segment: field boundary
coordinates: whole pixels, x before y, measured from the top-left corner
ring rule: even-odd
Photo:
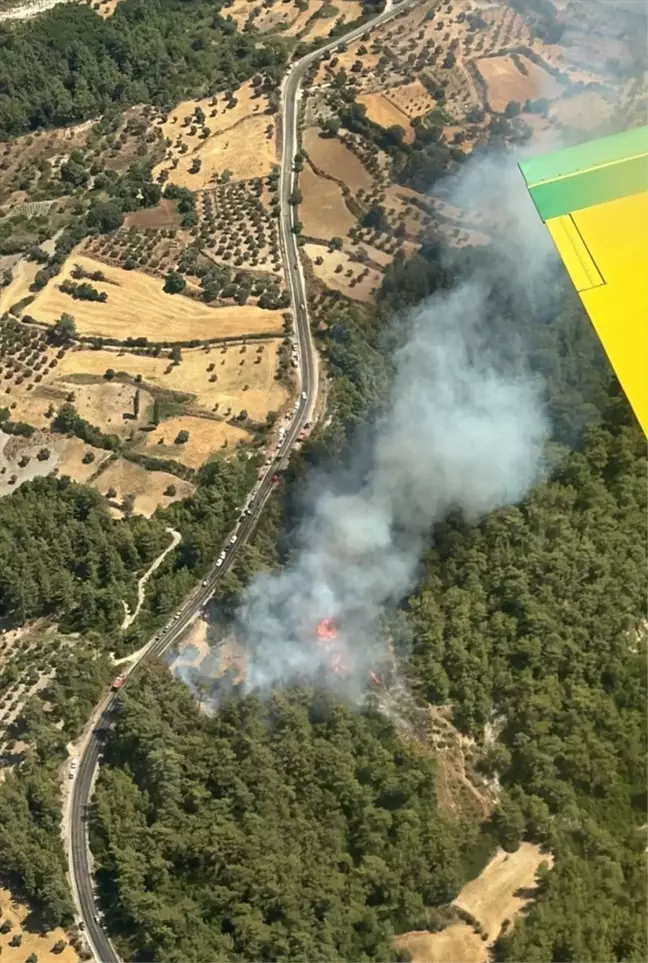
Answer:
[[[269,332],[255,332],[244,335],[240,334],[185,341],[151,341],[145,337],[134,338],[130,337],[123,340],[99,335],[76,335],[73,342],[100,348],[106,347],[131,348],[170,348],[177,347],[190,349],[203,346],[263,340],[279,340],[285,337],[284,333],[276,331]],[[30,325],[34,325],[45,331],[51,331],[53,326],[30,316],[16,317],[12,315],[13,320]]]

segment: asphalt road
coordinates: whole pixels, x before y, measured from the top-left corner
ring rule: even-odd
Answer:
[[[290,68],[282,89],[283,146],[280,185],[280,233],[287,279],[294,315],[300,378],[300,394],[279,453],[267,469],[248,503],[250,514],[244,515],[230,535],[236,534],[236,543],[227,542],[227,556],[220,567],[214,566],[206,580],[185,601],[170,624],[153,639],[137,663],[130,668],[122,689],[108,696],[94,729],[90,732],[82,749],[69,803],[69,832],[66,840],[74,900],[91,950],[99,963],[119,963],[119,958],[103,928],[95,900],[87,834],[87,818],[102,747],[102,732],[110,726],[117,699],[148,658],[159,656],[180,637],[211,596],[218,581],[230,568],[237,552],[250,535],[273,488],[272,475],[284,465],[305,423],[311,418],[317,395],[317,363],[310,330],[304,281],[296,236],[292,232],[294,209],[288,201],[293,188],[293,166],[297,145],[297,120],[300,85],[308,68],[326,52],[356,39],[418,1],[407,0],[396,7],[388,0],[385,10],[374,19],[305,56]]]

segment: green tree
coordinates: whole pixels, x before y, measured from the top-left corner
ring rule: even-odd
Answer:
[[[166,276],[164,286],[164,291],[170,294],[181,293],[186,288],[186,282],[183,276],[178,271],[170,270]]]
[[[74,317],[70,314],[63,312],[51,330],[51,337],[55,344],[65,344],[77,338],[78,334]]]

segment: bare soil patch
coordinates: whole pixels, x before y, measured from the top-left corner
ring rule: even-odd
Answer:
[[[178,227],[181,222],[181,217],[177,211],[177,205],[175,200],[163,198],[155,208],[145,208],[128,214],[125,220],[126,228],[134,227],[142,229],[151,228],[160,229]]]
[[[421,116],[430,112],[435,106],[435,101],[420,81],[418,80],[392,88],[385,92],[385,97],[399,110],[409,118]]]
[[[404,143],[413,143],[415,135],[407,115],[398,107],[383,93],[375,92],[376,93],[360,94],[356,100],[366,108],[368,118],[375,123],[386,129],[396,125],[404,129]]]
[[[146,449],[152,455],[163,458],[169,457],[191,468],[197,469],[208,460],[211,455],[225,446],[234,447],[240,442],[249,441],[250,435],[244,430],[226,422],[203,417],[189,416],[179,416],[164,420],[153,432],[147,432],[143,435]],[[175,441],[180,431],[187,431],[189,435],[188,442],[176,444]]]
[[[112,16],[121,0],[99,0],[99,3],[89,3],[104,20]]]
[[[299,184],[303,197],[303,201],[299,208],[299,218],[303,225],[303,233],[310,237],[328,240],[335,236],[344,237],[356,221],[345,203],[341,188],[331,180],[318,176],[307,163],[299,177]]]
[[[159,505],[166,506],[174,501],[188,497],[195,489],[192,484],[166,472],[158,471],[149,471],[137,464],[118,457],[92,484],[104,495],[112,487],[116,492],[114,502],[121,503],[127,494],[135,494],[134,512],[150,518]],[[175,495],[163,494],[171,486],[175,486]]]
[[[487,85],[488,91],[488,101],[492,109],[498,112],[503,112],[509,102],[514,101],[522,104],[528,99],[546,98],[550,100],[560,96],[564,89],[550,74],[523,56],[518,56],[527,71],[526,75],[520,72],[510,56],[479,58],[475,63]]]
[[[129,271],[101,263],[77,253],[68,258],[61,273],[50,281],[30,307],[30,313],[39,321],[53,325],[64,311],[73,314],[80,335],[100,335],[122,339],[129,337],[146,337],[151,341],[183,341],[278,331],[282,326],[281,312],[261,309],[255,306],[210,307],[198,301],[179,295],[165,295],[160,280],[137,271]],[[88,271],[103,270],[107,282],[93,282],[93,286],[109,295],[106,303],[76,301],[60,291],[58,285],[70,275],[76,263]]]
[[[288,399],[288,392],[275,378],[279,340],[222,346],[211,346],[209,350],[199,348],[182,350],[180,364],[171,365],[168,358],[105,350],[99,351],[84,349],[67,354],[58,369],[61,377],[79,373],[100,376],[111,366],[119,378],[121,371],[133,379],[138,375],[142,377],[141,390],[157,388],[192,396],[191,407],[229,417],[245,409],[254,421],[264,421],[269,410],[279,410]]]
[[[370,188],[372,184],[372,178],[357,156],[336,137],[322,137],[318,128],[309,128],[303,134],[303,145],[313,165],[324,174],[342,181],[353,191]]]
[[[382,281],[382,273],[373,268],[368,268],[364,264],[353,261],[345,251],[329,251],[326,246],[314,244],[306,244],[304,249],[311,262],[314,274],[329,288],[338,291],[351,299],[365,302],[372,300]],[[319,259],[322,263],[318,264]]]
[[[36,915],[25,903],[15,899],[8,889],[0,888],[0,911],[3,921],[11,922],[12,928],[7,934],[0,934],[0,950],[3,963],[22,963],[33,954],[41,961],[56,960],[62,963],[76,963],[80,958],[75,949],[68,942],[69,934],[60,927],[53,930],[40,929]],[[22,941],[20,947],[12,947],[10,943],[14,935],[22,933]],[[52,947],[61,940],[66,944],[64,949],[56,955],[52,953]]]

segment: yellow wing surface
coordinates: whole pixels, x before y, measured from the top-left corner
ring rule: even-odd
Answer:
[[[648,436],[648,127],[643,127],[529,160],[519,165],[534,203],[549,232],[605,350],[612,366],[644,432]]]

